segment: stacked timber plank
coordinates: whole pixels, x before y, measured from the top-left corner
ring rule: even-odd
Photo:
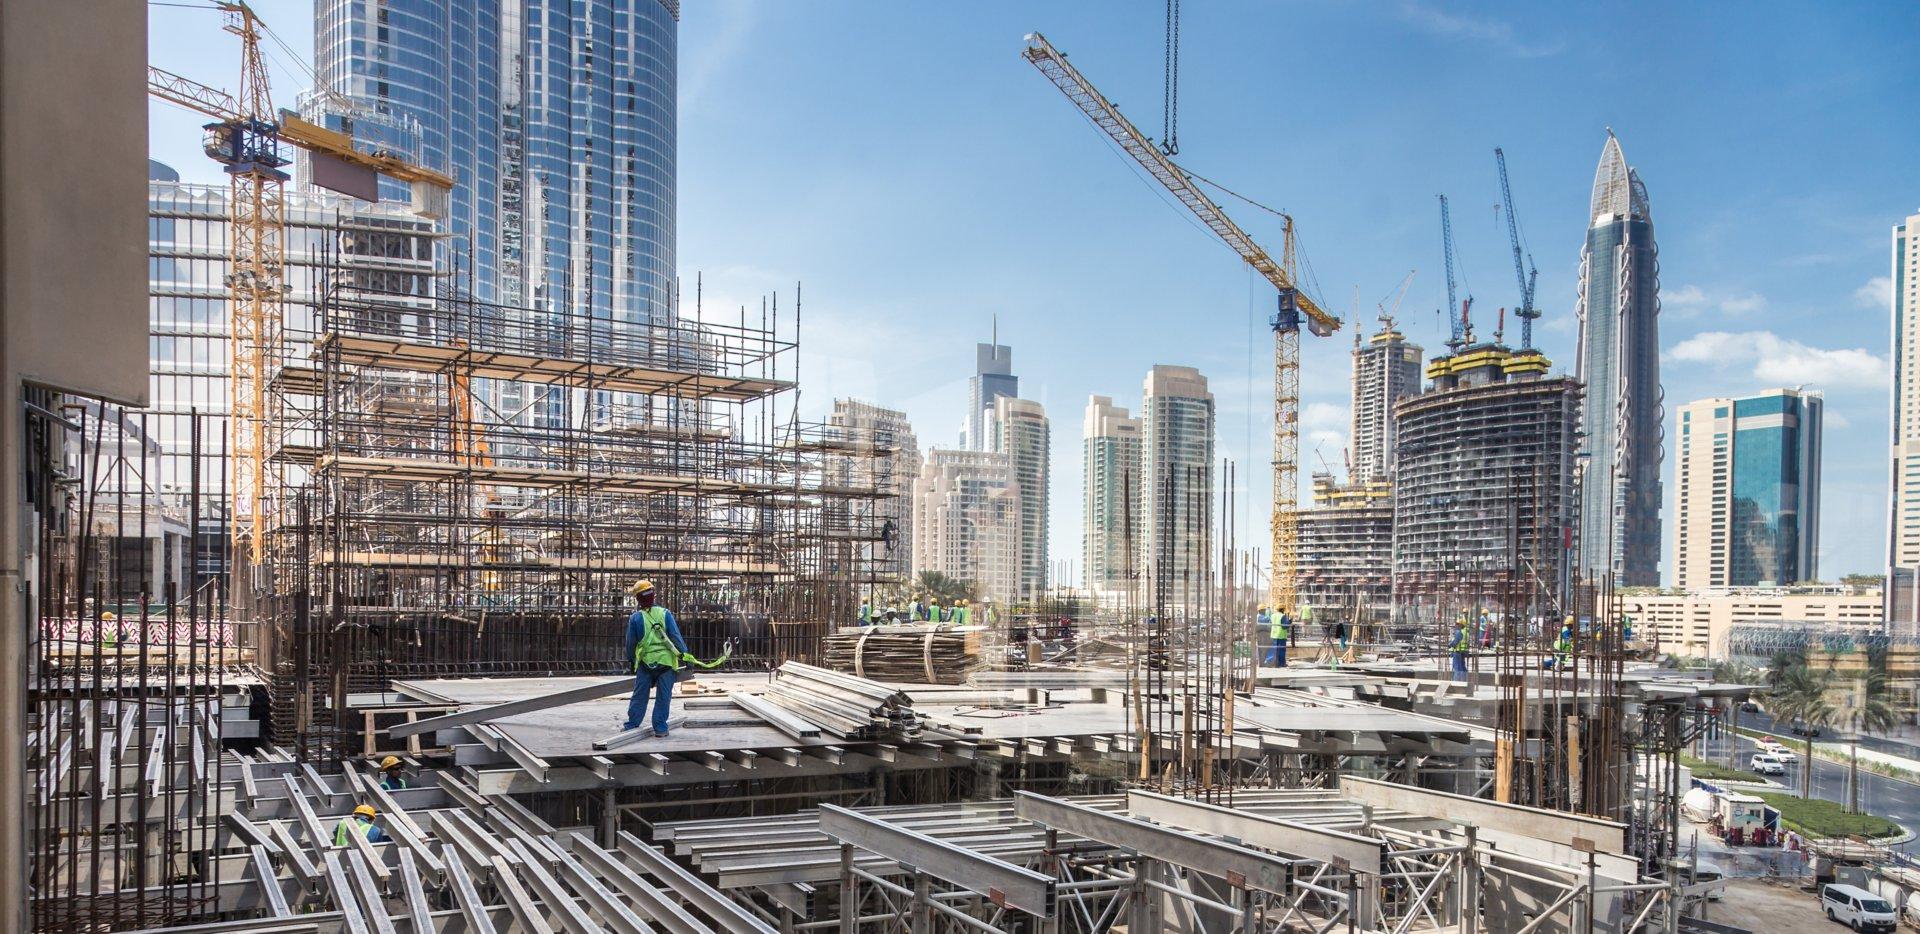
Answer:
[[[885,681],[937,684],[960,684],[980,663],[983,626],[886,625],[843,628],[826,636],[823,647],[825,662],[834,670]]]
[[[906,693],[865,678],[796,662],[785,662],[777,671],[772,685],[761,695],[763,699],[842,738],[853,740],[910,740],[918,737],[923,727]]]

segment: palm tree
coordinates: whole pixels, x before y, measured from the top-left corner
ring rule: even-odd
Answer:
[[[961,599],[974,600],[978,587],[974,582],[955,578],[941,572],[929,570],[921,572],[915,583],[915,589],[949,606]]]
[[[1826,696],[1830,675],[1816,673],[1804,664],[1797,664],[1780,672],[1778,681],[1769,694],[1769,707],[1775,711],[1776,722],[1781,719],[1800,724],[1804,733],[1805,751],[1802,763],[1801,796],[1811,798],[1813,747],[1814,733],[1822,727],[1832,725],[1836,711]]]
[[[1893,701],[1891,685],[1885,670],[1871,667],[1862,681],[1859,702],[1841,714],[1840,719],[1849,733],[1850,758],[1848,780],[1848,811],[1859,814],[1859,792],[1858,755],[1860,735],[1863,731],[1883,733],[1891,730],[1898,722],[1898,712]]]

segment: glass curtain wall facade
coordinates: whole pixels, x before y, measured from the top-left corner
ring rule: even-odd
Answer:
[[[1920,364],[1920,273],[1920,211],[1891,228],[1891,269],[1890,344],[1893,355],[1893,377],[1890,389],[1891,425],[1889,468],[1889,505],[1886,528],[1888,564],[1888,620],[1893,630],[1901,635],[1920,636],[1920,600],[1916,600],[1914,582],[1920,567]]]
[[[1588,575],[1611,571],[1620,585],[1656,586],[1661,542],[1661,468],[1664,457],[1663,400],[1658,361],[1659,265],[1646,189],[1636,171],[1627,164],[1617,139],[1609,132],[1592,191],[1590,223],[1581,260],[1579,295],[1579,377],[1587,389],[1581,418],[1585,439],[1581,483],[1577,568]]]
[[[396,148],[457,179],[448,216],[455,286],[484,301],[531,308],[551,308],[627,324],[664,319],[675,307],[675,235],[677,3],[662,0],[316,0],[315,58],[319,87],[303,101],[315,118],[374,147]]]
[[[1024,602],[1037,601],[1047,588],[1049,568],[1050,458],[1050,422],[1039,402],[1003,396],[995,401],[993,424],[995,428],[994,451],[1007,455],[1020,496],[1020,533],[1017,551],[1018,572],[1017,599]]]

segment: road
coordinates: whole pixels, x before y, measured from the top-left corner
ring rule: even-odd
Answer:
[[[1863,811],[1890,819],[1913,831],[1920,832],[1920,785],[1878,775],[1863,768],[1859,773],[1861,784],[1860,806]],[[1815,759],[1813,766],[1813,796],[1841,803],[1846,801],[1847,765]],[[1757,745],[1746,736],[1737,736],[1735,766],[1745,770]],[[1725,764],[1725,739],[1714,739],[1703,743],[1706,761]],[[1799,794],[1801,764],[1797,762],[1790,766],[1788,775],[1771,777],[1776,781],[1787,786],[1792,793]],[[1797,754],[1804,756],[1803,742],[1791,742],[1791,736],[1775,735]],[[1912,841],[1896,848],[1920,856],[1920,841]],[[1743,723],[1750,715],[1742,714]]]
[[[1920,745],[1903,739],[1880,737],[1862,734],[1859,744],[1862,749],[1871,749],[1890,754],[1920,760]],[[1772,733],[1776,738],[1789,743],[1799,739],[1765,713],[1740,712],[1738,727]],[[1836,730],[1823,730],[1822,736],[1816,738],[1816,742],[1843,742],[1846,734]]]

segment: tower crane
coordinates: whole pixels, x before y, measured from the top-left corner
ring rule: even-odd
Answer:
[[[223,165],[230,179],[229,271],[226,281],[229,308],[230,454],[232,461],[229,525],[235,554],[256,565],[261,560],[270,492],[278,487],[274,452],[280,419],[267,385],[280,351],[286,280],[284,167],[291,161],[280,150],[283,142],[359,169],[412,183],[417,210],[431,215],[454,183],[450,177],[387,154],[363,153],[353,148],[351,138],[272,107],[268,73],[260,42],[265,25],[247,3],[237,0],[212,4],[225,15],[224,30],[240,38],[242,68],[237,96],[150,66],[148,94],[211,117],[203,144],[206,155]]]
[[[1297,458],[1299,406],[1299,328],[1304,323],[1316,336],[1327,336],[1340,327],[1341,320],[1324,309],[1298,286],[1297,247],[1292,217],[1283,214],[1284,238],[1280,259],[1275,259],[1222,211],[1196,184],[1197,178],[1174,163],[1164,151],[1145,136],[1056,49],[1039,32],[1028,35],[1023,56],[1132,159],[1277,290],[1277,307],[1269,322],[1274,334],[1274,471],[1270,597],[1272,606],[1293,608],[1297,594],[1298,526]]]
[[[1449,203],[1446,194],[1439,194],[1448,303],[1446,312],[1450,330],[1447,346],[1456,354],[1472,341],[1469,320],[1470,308],[1473,301],[1470,291],[1463,303],[1457,303],[1454,242],[1451,230]]]
[[[1510,244],[1519,291],[1519,304],[1515,312],[1521,323],[1521,348],[1531,350],[1533,321],[1541,316],[1534,304],[1535,289],[1537,284],[1537,271],[1528,252],[1524,259],[1508,177],[1506,162],[1502,148],[1496,147],[1494,151],[1498,168],[1503,206],[1506,217]]]

